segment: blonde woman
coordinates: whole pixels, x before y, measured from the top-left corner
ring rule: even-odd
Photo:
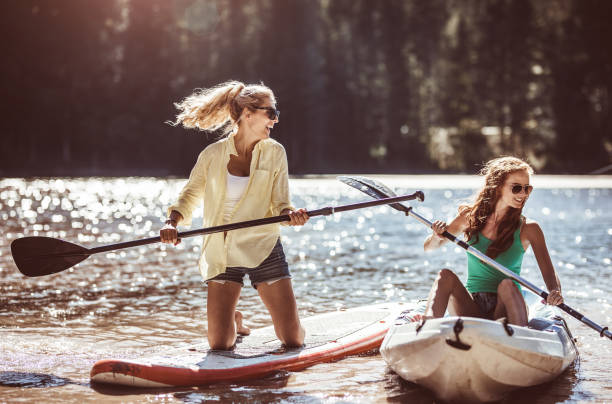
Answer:
[[[284,146],[268,137],[279,117],[273,92],[267,86],[230,81],[208,89],[199,90],[175,105],[179,111],[175,125],[204,130],[215,130],[225,126],[227,135],[204,149],[200,154],[187,182],[174,205],[168,208],[168,220],[160,232],[161,241],[177,245],[177,224],[190,225],[193,210],[203,201],[205,227],[286,214],[290,215],[289,225],[303,225],[309,219],[304,209],[295,210],[291,205],[288,184],[288,166]],[[242,325],[242,315],[236,308],[246,274],[270,313],[278,339],[287,346],[303,346],[305,332],[300,322],[290,275],[280,239],[279,224],[271,224],[204,236],[199,266],[208,286],[207,301],[208,337],[210,348],[225,350],[233,348],[238,333],[249,334],[249,329]]]
[[[460,206],[457,216],[448,224],[438,220],[432,224],[433,233],[425,239],[424,246],[425,251],[438,248],[446,242],[444,231],[454,234],[464,233],[466,241],[472,246],[519,275],[525,250],[531,246],[549,293],[547,303],[557,305],[563,302],[560,282],[551,261],[543,233],[538,223],[526,219],[522,214],[522,210],[533,188],[529,179],[534,170],[525,162],[515,157],[503,157],[488,161],[482,171],[486,182],[473,204]],[[506,317],[510,323],[522,326],[527,325],[527,309],[518,284],[472,255],[468,253],[468,277],[465,287],[453,271],[446,269],[441,270],[431,289],[425,317],[442,317],[448,307],[451,314],[492,319]]]

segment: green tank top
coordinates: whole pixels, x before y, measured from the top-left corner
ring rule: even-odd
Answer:
[[[507,277],[491,266],[485,263],[473,255],[469,253],[467,254],[468,264],[468,277],[466,287],[470,293],[481,292],[490,292],[497,293],[497,288],[500,282]],[[511,246],[496,257],[495,260],[502,265],[518,275],[520,275],[522,260],[525,252],[520,239],[521,226],[513,233],[513,242]],[[492,241],[478,232],[478,242],[471,241],[469,244],[484,254]],[[520,285],[515,280],[515,284],[521,289]]]

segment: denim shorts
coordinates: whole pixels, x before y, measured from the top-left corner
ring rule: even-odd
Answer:
[[[489,292],[476,292],[472,293],[472,297],[483,313],[487,318],[492,318],[494,314],[494,310],[497,304],[497,293]]]
[[[236,267],[227,267],[225,272],[220,274],[215,277],[208,280],[207,283],[212,281],[214,282],[225,283],[226,281],[235,282],[244,286],[243,277],[248,274],[252,286],[256,289],[258,284],[264,282],[270,284],[278,280],[291,278],[286,259],[280,239],[278,240],[269,256],[258,266],[254,268]]]

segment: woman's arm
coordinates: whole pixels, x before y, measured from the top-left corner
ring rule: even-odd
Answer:
[[[548,304],[557,305],[563,303],[563,298],[561,292],[561,285],[558,277],[551,260],[546,244],[544,235],[539,225],[535,222],[525,223],[523,230],[527,239],[532,247],[540,270],[549,293],[546,303]]]
[[[178,225],[183,219],[183,217],[180,212],[176,211],[177,210],[172,210],[168,218],[165,223],[166,225],[170,225],[176,228]]]
[[[290,201],[289,185],[287,156],[282,145],[278,144],[274,150],[277,167],[273,181],[273,184],[271,194],[271,209],[273,215],[281,215],[295,210]]]
[[[160,238],[162,242],[176,245],[180,243],[178,236],[177,225],[183,221],[190,225],[192,213],[195,208],[202,200],[206,181],[208,160],[206,150],[206,148],[199,156],[197,161],[190,174],[189,180],[182,190],[176,203],[168,208],[168,218],[160,231]]]
[[[281,216],[282,215],[286,214],[290,216],[290,221],[286,222],[281,222],[282,225],[297,226],[301,226],[305,224],[309,219],[306,209],[301,208],[295,211],[289,209],[285,209],[281,212]]]
[[[180,243],[180,239],[178,239],[178,233],[176,228],[180,222],[183,218],[181,214],[177,210],[172,210],[169,216],[168,220],[166,220],[165,224],[160,231],[160,238],[163,243],[170,243],[176,245]]]
[[[192,214],[195,208],[202,203],[207,177],[208,166],[210,162],[211,149],[210,146],[201,152],[194,167],[192,168],[189,179],[179,195],[177,202],[168,208],[168,220],[177,219],[177,224],[182,220],[186,226],[191,225]],[[180,218],[175,214],[174,219],[172,215],[175,211],[180,217]]]
[[[467,219],[463,213],[459,213],[448,225],[444,222],[439,220],[434,221],[432,225],[433,232],[425,239],[424,246],[424,250],[428,251],[436,249],[443,245],[447,240],[442,234],[447,231],[455,236],[463,231],[467,225]]]
[[[288,173],[288,165],[286,153],[283,147],[279,144],[276,149],[278,162],[278,171],[274,179],[271,198],[272,208],[272,213],[278,215],[288,214],[290,217],[290,221],[281,223],[282,225],[299,226],[304,225],[309,219],[305,209],[296,209],[291,205],[290,200]]]

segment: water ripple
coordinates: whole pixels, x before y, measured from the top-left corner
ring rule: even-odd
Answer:
[[[95,255],[63,273],[37,278],[24,278],[12,262],[9,244],[15,238],[38,235],[59,238],[90,247],[155,236],[164,218],[166,208],[174,199],[185,181],[150,178],[95,178],[87,179],[0,179],[0,212],[5,236],[0,241],[0,392],[16,399],[16,388],[55,388],[67,385],[87,386],[87,372],[94,360],[110,356],[124,357],[158,352],[166,347],[203,341],[206,331],[205,304],[207,291],[197,268],[200,238],[185,239],[178,248],[156,244]],[[386,206],[315,218],[303,228],[282,228],[282,236],[301,316],[390,300],[411,300],[425,297],[438,270],[449,266],[465,279],[465,252],[450,244],[433,254],[422,251],[422,243],[428,232],[423,225]],[[568,303],[602,324],[612,323],[612,308],[607,294],[612,288],[612,213],[609,209],[612,193],[611,186],[597,188],[550,186],[540,182],[523,212],[541,224]],[[316,366],[301,373],[280,375],[249,385],[239,385],[229,393],[223,388],[200,389],[170,394],[169,399],[194,403],[203,397],[251,401],[275,400],[296,402],[409,400],[431,402],[430,394],[388,372],[378,355]],[[612,360],[612,351],[593,332],[576,321],[569,320],[582,350],[582,366],[551,386],[530,391],[535,402],[555,402],[556,398],[611,400],[606,364]],[[399,193],[412,193],[418,188],[425,190],[426,202],[412,204],[425,218],[451,220],[458,204],[469,199],[479,184],[468,178],[442,177],[427,182],[428,189],[412,177],[381,177]],[[366,201],[369,197],[330,178],[290,180],[294,205],[311,209]],[[271,321],[255,290],[246,284],[239,305],[250,327],[268,326]],[[525,256],[523,274],[538,286],[544,286],[531,250]],[[67,396],[92,399],[94,392],[86,388]],[[193,228],[201,227],[201,215],[197,210]],[[31,401],[45,400],[32,392]],[[151,395],[151,401],[165,400],[162,396]]]

